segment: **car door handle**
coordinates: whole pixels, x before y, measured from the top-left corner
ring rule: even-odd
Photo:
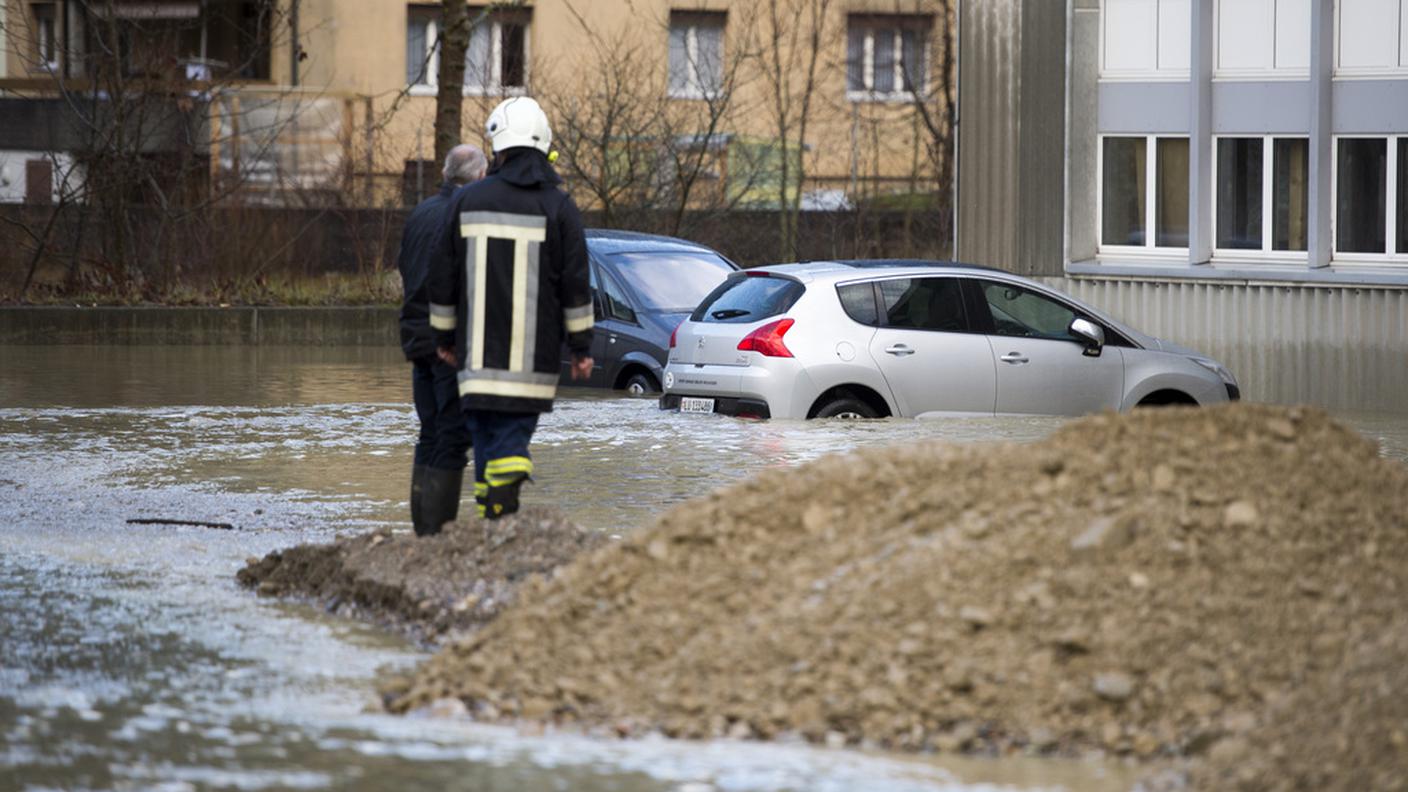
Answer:
[[[1028,363],[1030,359],[1018,352],[1010,352],[999,357],[999,359],[1006,363],[1017,365]]]
[[[901,357],[908,355],[914,354],[916,351],[904,344],[895,344],[885,349],[886,353]]]

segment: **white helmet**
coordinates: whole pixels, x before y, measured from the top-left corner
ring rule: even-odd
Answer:
[[[547,116],[536,101],[529,97],[514,97],[503,101],[491,113],[486,124],[486,132],[492,144],[492,150],[496,153],[515,147],[533,147],[548,155],[550,150],[552,135]]]

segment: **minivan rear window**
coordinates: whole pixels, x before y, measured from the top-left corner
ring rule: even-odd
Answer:
[[[805,287],[797,281],[779,277],[736,274],[721,284],[702,301],[690,320],[712,323],[749,323],[784,313],[792,307],[804,292]]]

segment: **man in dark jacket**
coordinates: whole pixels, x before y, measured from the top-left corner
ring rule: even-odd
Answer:
[[[560,355],[564,341],[572,354],[572,379],[591,374],[590,346],[593,318],[586,245],[579,211],[569,196],[557,187],[561,182],[548,161],[552,133],[545,115],[534,99],[516,96],[499,104],[485,126],[496,158],[487,178],[455,192],[442,222],[443,234],[431,274],[430,323],[439,333],[441,358],[458,366],[458,386],[474,445],[476,500],[483,516],[493,520],[517,511],[520,485],[534,473],[528,447],[541,412],[551,411],[560,371]]]
[[[438,194],[420,203],[408,217],[403,232],[398,263],[405,295],[400,315],[401,342],[405,356],[413,365],[413,400],[421,427],[415,448],[410,499],[413,526],[417,535],[437,534],[445,522],[456,519],[470,437],[460,406],[455,369],[437,358],[434,332],[429,322],[429,275],[435,247],[441,238],[443,217],[455,188],[483,178],[487,165],[483,152],[473,145],[460,145],[449,151],[443,171],[445,181]]]

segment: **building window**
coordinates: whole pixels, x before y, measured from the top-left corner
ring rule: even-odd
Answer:
[[[1223,137],[1216,140],[1215,250],[1224,251],[1272,253],[1277,252],[1304,252],[1307,248],[1308,198],[1308,139],[1265,137]]]
[[[36,3],[31,6],[34,22],[34,35],[36,67],[49,71],[57,70],[59,57],[56,8],[54,3]]]
[[[707,98],[715,96],[723,86],[723,42],[726,18],[725,13],[672,11],[671,15],[668,47],[669,95],[680,98]]]
[[[1408,0],[1336,0],[1335,58],[1337,76],[1364,76],[1369,77],[1408,72]]]
[[[488,94],[522,92],[527,86],[529,11],[517,9],[492,13],[479,21],[472,30],[466,53],[464,88],[467,93]],[[408,8],[406,69],[408,85],[432,90],[438,86],[439,62],[438,38],[441,15],[439,7],[413,6]],[[485,9],[471,6],[468,11],[470,20],[478,18]]]
[[[1216,75],[1225,77],[1260,76],[1303,77],[1308,75],[1310,46],[1311,0],[1218,0],[1216,10]]]
[[[850,15],[848,23],[847,66],[847,91],[852,101],[910,99],[927,91],[929,66],[928,41],[933,22],[929,16],[897,15]]]
[[[1101,148],[1101,247],[1161,249],[1187,249],[1189,209],[1188,177],[1189,171],[1189,142],[1186,137],[1128,136],[1105,136]]]
[[[1389,257],[1395,260],[1408,260],[1408,136],[1389,137],[1343,137],[1337,139],[1335,150],[1335,252],[1351,258],[1374,261]]]
[[[1100,72],[1102,79],[1183,80],[1188,79],[1191,50],[1191,13],[1190,0],[1103,0],[1101,18]]]

